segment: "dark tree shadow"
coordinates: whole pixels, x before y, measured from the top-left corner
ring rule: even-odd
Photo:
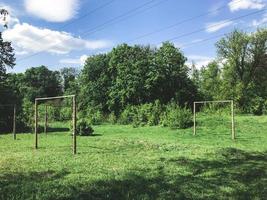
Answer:
[[[267,195],[267,152],[261,153],[256,152],[250,153],[240,150],[232,148],[229,148],[218,151],[218,159],[214,160],[207,160],[199,159],[193,160],[182,157],[167,160],[163,157],[160,161],[167,164],[158,168],[154,176],[149,176],[149,169],[142,173],[135,171],[124,176],[124,178],[117,180],[105,180],[96,182],[84,187],[77,193],[70,195],[69,199],[146,199],[232,199],[265,199]],[[170,176],[166,171],[171,164],[176,165],[183,166],[187,172],[182,174],[178,171]]]
[[[40,194],[37,193],[42,189],[37,187],[45,182],[47,183],[51,183],[51,190],[53,189],[54,185],[52,183],[56,183],[57,180],[60,179],[69,174],[70,173],[65,170],[64,170],[57,172],[52,170],[49,170],[40,172],[24,173],[8,173],[0,174],[0,199],[2,200],[17,199],[39,199]],[[49,195],[50,191],[46,191]],[[44,193],[45,194],[45,190]]]
[[[72,131],[68,128],[60,127],[48,127],[47,130],[48,133],[55,132],[67,132]]]
[[[66,185],[58,184],[57,179],[63,177],[68,173],[64,172],[58,174],[52,171],[50,172],[28,174],[0,175],[0,194],[12,193],[12,188],[19,188],[18,185],[23,185],[24,190],[16,193],[22,192],[22,197],[28,197],[24,199],[30,199],[28,195],[33,193],[32,187],[36,189],[38,195],[36,199],[79,199],[83,200],[92,199],[113,199],[117,200],[124,199],[204,199],[210,199],[214,200],[219,199],[266,199],[267,193],[267,152],[246,152],[238,149],[230,148],[218,150],[216,159],[189,159],[185,157],[180,157],[169,159],[163,157],[156,161],[159,163],[157,169],[150,170],[149,166],[145,169],[135,169],[130,172],[116,178],[96,181],[80,182],[74,185]],[[44,181],[46,188],[38,189],[38,184]]]

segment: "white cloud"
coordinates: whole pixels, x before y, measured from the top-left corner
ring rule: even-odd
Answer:
[[[228,3],[229,8],[231,12],[233,12],[241,10],[253,9],[257,9],[259,10],[265,7],[265,4],[263,0],[240,0],[242,1],[238,0],[232,0],[232,1]]]
[[[75,59],[71,58],[62,59],[58,62],[65,64],[75,64],[84,65],[86,60],[88,57],[87,55],[84,55],[80,56],[80,58],[73,58]]]
[[[216,2],[212,5],[210,9],[209,8],[210,15],[213,15],[214,16],[219,14],[221,9],[220,9],[224,4],[224,2],[223,1],[220,1]]]
[[[95,41],[86,40],[72,36],[70,33],[51,30],[49,29],[36,27],[23,22],[22,24],[16,24],[13,28],[5,30],[3,33],[3,38],[7,40],[12,42],[17,52],[23,52],[34,53],[42,51],[51,53],[60,54],[64,54],[68,53],[73,50],[78,50],[89,49],[94,50],[108,47],[110,44],[110,42],[103,40],[93,40]]]
[[[191,64],[194,63],[197,69],[201,69],[202,67],[207,65],[208,64],[213,60],[215,59],[212,58],[207,56],[193,55],[189,55],[188,58],[188,62],[186,64],[189,66],[193,65]]]
[[[77,12],[77,10],[79,6],[79,1],[77,0],[24,0],[24,5],[27,12],[33,15],[43,19],[50,22],[63,22],[69,20],[74,17]]]
[[[87,55],[83,55],[80,57],[80,61],[82,65],[84,65],[88,57]]]
[[[233,22],[232,21],[222,20],[223,21],[213,22],[206,24],[206,32],[210,32],[209,33],[218,31],[223,28],[224,28],[233,24]]]
[[[252,22],[252,26],[257,26],[261,25],[265,23],[267,23],[267,14],[266,12],[260,20],[253,20]]]

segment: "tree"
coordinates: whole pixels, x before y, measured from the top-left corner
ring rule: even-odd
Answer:
[[[15,66],[15,57],[14,50],[11,45],[11,42],[5,41],[3,41],[2,34],[1,32],[0,34],[0,81],[3,81],[5,77],[7,68],[9,67],[12,68]]]
[[[35,98],[38,97],[42,97],[57,96],[62,94],[62,89],[61,84],[60,73],[57,71],[50,71],[47,67],[43,66],[39,66],[41,67],[34,67],[26,70],[24,77],[23,83],[24,83],[22,88],[24,95],[25,93],[25,98],[26,98],[32,102],[34,102]]]
[[[202,93],[205,97],[204,96],[205,100],[209,100],[220,99],[220,89],[222,81],[221,80],[221,71],[219,66],[217,62],[215,61],[214,61],[210,63],[205,67],[203,67],[200,71],[200,89]]]
[[[63,83],[62,83],[63,85],[63,89],[65,93],[69,88],[70,90],[71,85],[76,79],[79,73],[78,70],[72,67],[66,68],[68,67],[65,67],[60,70],[60,74],[62,78]]]
[[[254,98],[259,97],[266,98],[266,86],[264,85],[266,82],[267,73],[265,65],[266,61],[267,29],[263,29],[251,34],[247,34],[243,32],[236,30],[227,36],[221,39],[216,45],[218,54],[220,59],[224,61],[223,72],[223,93],[225,97],[231,98],[236,100],[241,109],[246,110],[250,107],[251,102]]]
[[[79,97],[81,100],[81,107],[85,110],[89,107],[99,109],[104,112],[108,112],[108,107],[107,103],[108,99],[108,93],[111,83],[111,75],[109,72],[108,67],[110,59],[110,55],[108,54],[100,54],[98,55],[92,56],[87,58],[86,62],[79,78],[80,85],[81,87],[81,91]]]
[[[147,76],[148,71],[152,61],[153,50],[148,46],[137,46],[139,45],[131,46],[126,45],[128,44],[123,44],[113,49],[110,54],[111,56],[109,64],[109,70],[112,75],[112,80],[111,87],[109,93],[109,100],[108,102],[110,110],[117,112],[125,107],[129,104],[134,105],[141,104],[147,102],[148,98],[147,88],[145,88],[145,84]]]
[[[7,68],[13,68],[15,65],[15,59],[14,50],[11,45],[11,42],[5,41],[4,41],[2,37],[2,33],[0,33],[0,106],[4,104],[11,104],[16,102],[16,100],[14,97],[14,93],[7,81],[8,76],[6,72]],[[0,125],[2,131],[5,130],[9,129],[10,123],[10,112],[12,112],[11,110],[6,107],[1,107],[0,116],[0,120],[1,124]]]
[[[191,79],[196,86],[199,86],[200,84],[200,70],[196,68],[195,64],[193,61],[192,64],[190,71]]]
[[[172,44],[166,41],[155,53],[152,64],[149,67],[146,82],[144,87],[148,89],[151,101],[158,99],[163,103],[168,103],[171,99],[175,99],[180,105],[184,105],[187,101],[190,105],[191,104],[197,91],[193,83],[188,76],[189,70],[185,63],[187,59],[186,58],[181,51]]]

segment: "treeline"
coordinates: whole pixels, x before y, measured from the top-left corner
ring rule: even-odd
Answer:
[[[233,99],[240,112],[258,114],[262,114],[266,111],[267,103],[267,57],[266,52],[267,30],[261,29],[251,35],[237,30],[226,36],[216,43],[217,53],[217,59],[197,70],[193,63],[190,67],[186,63],[187,59],[181,50],[168,42],[164,43],[158,48],[137,45],[131,46],[124,44],[117,46],[107,53],[92,56],[88,58],[82,70],[78,71],[73,68],[64,68],[59,71],[52,71],[44,66],[31,68],[24,73],[6,74],[7,66],[13,67],[15,61],[5,63],[1,50],[0,87],[0,105],[13,103],[18,105],[19,120],[22,127],[31,125],[33,117],[33,105],[35,97],[57,96],[64,94],[77,94],[79,118],[88,120],[92,124],[100,123],[104,120],[114,123],[132,124],[136,126],[143,125],[156,125],[160,124],[176,128],[183,128],[191,125],[191,111],[193,102],[197,100],[210,100]],[[63,119],[60,114],[72,113],[60,109],[57,119]],[[6,113],[1,112],[0,121],[5,121]],[[8,56],[12,59],[12,48]],[[1,39],[2,44],[6,43]]]

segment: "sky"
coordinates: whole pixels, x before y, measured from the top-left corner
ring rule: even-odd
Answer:
[[[9,72],[24,72],[27,68],[43,65],[54,71],[64,67],[73,67],[81,69],[87,57],[93,55],[110,51],[119,44],[126,43],[130,45],[138,44],[159,47],[165,41],[170,41],[183,52],[188,59],[187,64],[194,63],[199,68],[216,58],[216,51],[215,44],[221,37],[237,28],[250,33],[260,27],[266,27],[267,19],[267,0],[134,0],[21,0],[0,0],[0,7],[9,10],[8,23],[8,30],[1,27],[4,40],[11,41],[15,50],[16,66]],[[1,17],[1,24],[5,23]]]

